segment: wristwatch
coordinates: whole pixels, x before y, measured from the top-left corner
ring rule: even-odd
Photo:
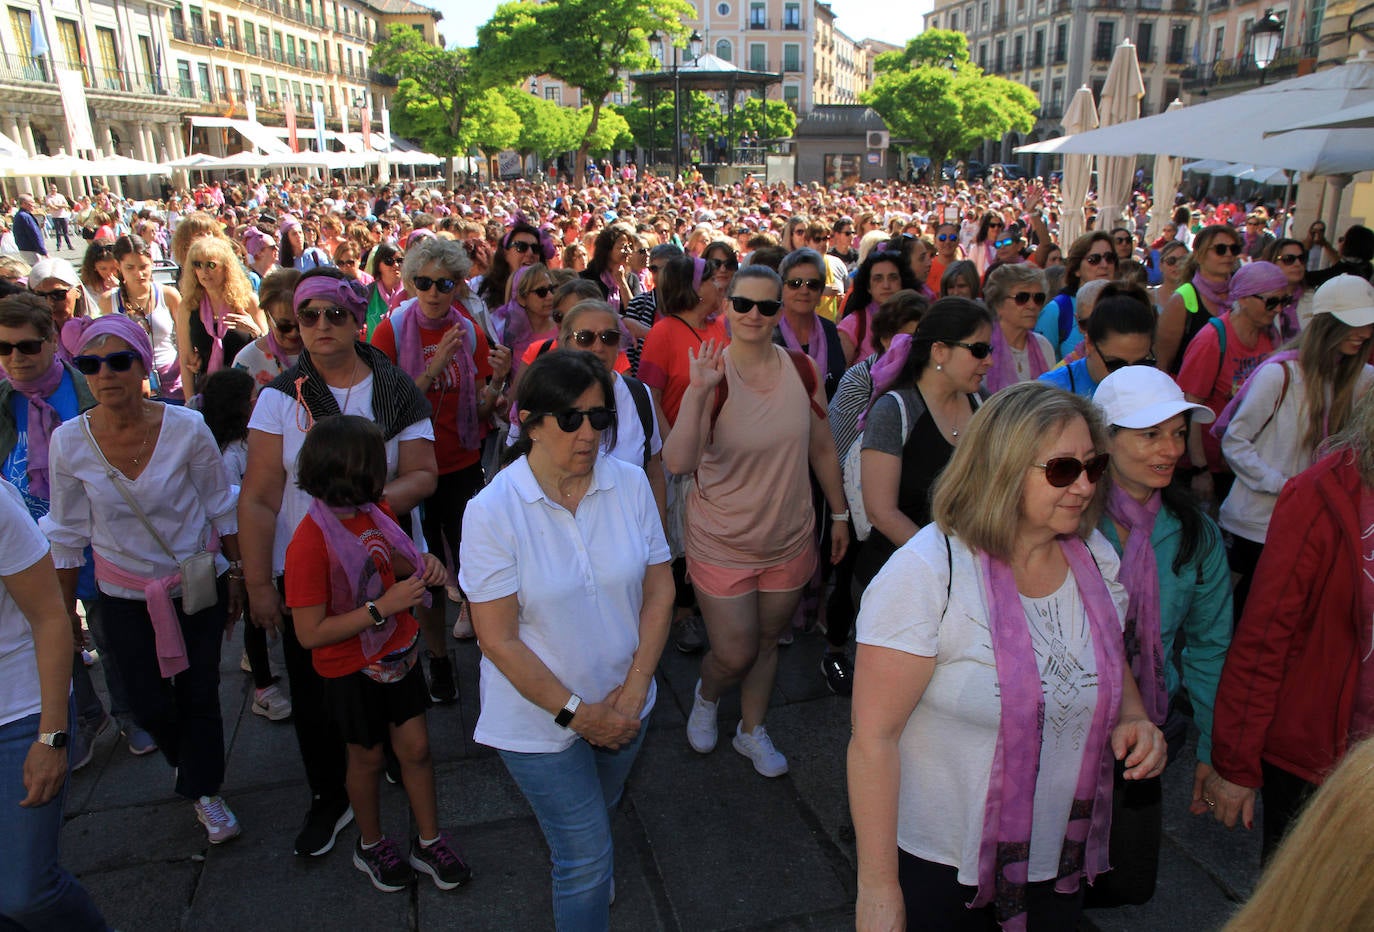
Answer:
[[[581,698],[574,693],[555,717],[555,722],[558,726],[566,728],[570,725],[581,704]]]
[[[380,627],[384,625],[387,619],[379,611],[374,601],[367,601],[366,607],[373,620],[373,627]]]
[[[37,737],[37,742],[53,748],[64,748],[68,746],[69,740],[69,734],[64,731],[57,731],[46,733],[39,733]]]

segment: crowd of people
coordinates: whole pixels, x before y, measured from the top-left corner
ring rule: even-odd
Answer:
[[[743,182],[723,188],[614,172],[584,189],[536,181],[475,187],[216,181],[164,202],[22,194],[0,254],[0,521],[6,529],[0,583],[0,821],[15,853],[0,870],[0,913],[25,929],[106,929],[97,906],[57,859],[65,785],[113,721],[135,754],[161,752],[212,845],[246,832],[221,792],[225,758],[218,676],[223,643],[241,651],[255,715],[293,724],[307,783],[295,855],[324,858],[353,822],[352,862],[380,892],[401,891],[422,874],[447,891],[472,877],[459,843],[441,827],[425,715],[458,696],[449,638],[477,640],[482,652],[476,740],[495,749],[536,815],[551,852],[554,922],[559,929],[605,929],[614,894],[611,818],[644,740],[663,650],[702,654],[684,738],[695,753],[713,754],[722,733],[763,778],[790,770],[766,723],[781,651],[801,631],[825,635],[819,679],[853,703],[847,774],[858,855],[859,929],[1074,929],[1083,908],[1145,902],[1156,892],[1167,765],[1191,768],[1190,812],[1249,829],[1260,794],[1267,861],[1308,799],[1374,723],[1368,533],[1374,514],[1374,231],[1354,225],[1332,246],[1319,222],[1298,238],[1282,208],[1136,195],[1128,212],[1061,243],[1058,191],[1034,181],[822,188]],[[404,786],[418,832],[388,836],[377,799],[383,776]],[[89,242],[79,266],[48,251],[73,225]],[[721,722],[720,698],[738,689],[740,718]],[[1144,235],[1153,211],[1169,217],[1156,240]],[[99,656],[109,701],[91,684]],[[285,681],[269,656],[280,641]]]

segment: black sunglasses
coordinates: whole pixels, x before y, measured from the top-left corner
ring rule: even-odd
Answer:
[[[576,432],[582,425],[585,416],[594,431],[603,431],[610,427],[615,417],[615,409],[608,407],[597,407],[588,410],[570,409],[557,413],[547,412],[534,416],[533,420],[548,416],[554,417],[557,424],[561,431],[568,433]]]
[[[1303,261],[1303,256],[1299,254],[1283,254],[1275,258],[1277,263],[1285,265],[1291,265]]]
[[[104,356],[94,355],[80,355],[73,358],[72,363],[80,373],[87,376],[93,376],[100,371],[102,364],[106,365],[112,372],[122,373],[130,370],[134,362],[140,360],[140,356],[132,351],[126,350],[112,353]]]
[[[379,263],[390,267],[394,267],[401,264],[403,261],[403,257],[397,257],[379,259]]]
[[[1104,253],[1089,253],[1084,256],[1084,260],[1090,265],[1095,266],[1105,262],[1112,264],[1117,264],[1117,257],[1114,251]]]
[[[1016,305],[1024,305],[1031,301],[1036,305],[1043,306],[1047,296],[1045,292],[1017,292],[1011,296]]]
[[[60,301],[65,300],[71,288],[56,288],[46,292],[36,291],[31,292],[36,296],[52,301]]]
[[[512,248],[522,255],[531,250],[539,247],[539,243],[526,241],[514,241],[509,244],[509,248]]]
[[[992,343],[986,342],[969,343],[956,341],[939,341],[950,346],[962,347],[969,351],[974,358],[980,360],[987,358],[993,351]]]
[[[436,279],[425,276],[416,276],[413,282],[414,286],[418,292],[428,292],[432,287],[437,288],[440,293],[448,293],[453,291],[456,286],[456,280],[449,278],[440,278]]]
[[[1249,296],[1263,301],[1264,305],[1266,311],[1273,311],[1287,304],[1290,299],[1286,296],[1274,296],[1263,298],[1257,295]]]
[[[1171,256],[1162,260],[1163,264],[1171,267],[1177,265],[1185,260],[1186,257],[1178,256]]]
[[[301,308],[295,313],[301,327],[313,327],[317,326],[322,316],[329,324],[339,326],[352,319],[352,313],[347,308],[337,305],[328,307],[323,310],[312,308]]]
[[[23,355],[32,356],[39,354],[45,341],[38,339],[30,339],[14,342],[0,341],[0,356],[10,356],[16,350]]]
[[[787,287],[796,289],[806,288],[813,291],[820,290],[824,284],[823,280],[811,278],[805,279],[799,278],[786,279],[784,283]]]
[[[1152,353],[1138,360],[1126,360],[1114,357],[1107,357],[1097,350],[1099,356],[1106,370],[1110,373],[1129,366],[1139,366],[1156,367],[1157,357]],[[1086,320],[1083,326],[1085,330]]]
[[[529,289],[529,293],[535,294],[542,299],[547,297],[556,290],[553,286],[546,285]]]
[[[599,337],[602,344],[609,347],[615,347],[620,345],[622,338],[622,332],[617,329],[608,329],[597,332],[590,329],[582,329],[572,333],[573,340],[580,348],[591,348]]]
[[[1227,243],[1216,243],[1211,246],[1212,251],[1219,256],[1224,256],[1228,255],[1237,256],[1241,254],[1243,247],[1237,243],[1225,244]]]
[[[782,302],[777,300],[765,301],[757,301],[750,298],[739,296],[735,296],[730,299],[734,312],[741,314],[746,314],[756,307],[764,317],[772,317],[776,315],[782,306]]]
[[[274,320],[273,325],[281,333],[286,334],[293,333],[299,329],[299,325],[294,321]]]
[[[1054,457],[1044,463],[1032,464],[1036,468],[1044,469],[1047,483],[1056,488],[1065,488],[1073,484],[1081,474],[1086,473],[1088,481],[1093,484],[1097,483],[1106,470],[1110,460],[1109,453],[1100,453],[1083,462],[1074,457]]]

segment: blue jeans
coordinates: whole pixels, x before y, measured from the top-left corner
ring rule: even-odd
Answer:
[[[59,838],[67,784],[48,804],[30,809],[18,806],[27,794],[23,782],[23,764],[39,731],[39,714],[34,714],[0,727],[0,839],[4,839],[5,853],[0,859],[0,930],[34,932],[59,929],[79,932],[108,930],[107,923],[83,886],[59,864]]]
[[[524,753],[499,750],[502,760],[533,809],[551,851],[554,919],[557,932],[588,932],[608,929],[613,860],[610,814],[619,801],[627,776],[643,743],[647,729],[647,718],[634,741],[617,752],[595,747],[580,739],[563,751],[554,753]]]

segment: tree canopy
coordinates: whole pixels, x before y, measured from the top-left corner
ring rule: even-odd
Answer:
[[[905,140],[912,150],[928,156],[938,168],[952,154],[963,154],[986,139],[998,139],[1010,132],[1029,133],[1035,123],[1039,102],[1032,91],[1020,83],[987,74],[970,60],[965,34],[946,30],[928,30],[907,43],[903,51],[885,53],[876,58],[874,86],[860,98],[883,117],[895,138]]]

